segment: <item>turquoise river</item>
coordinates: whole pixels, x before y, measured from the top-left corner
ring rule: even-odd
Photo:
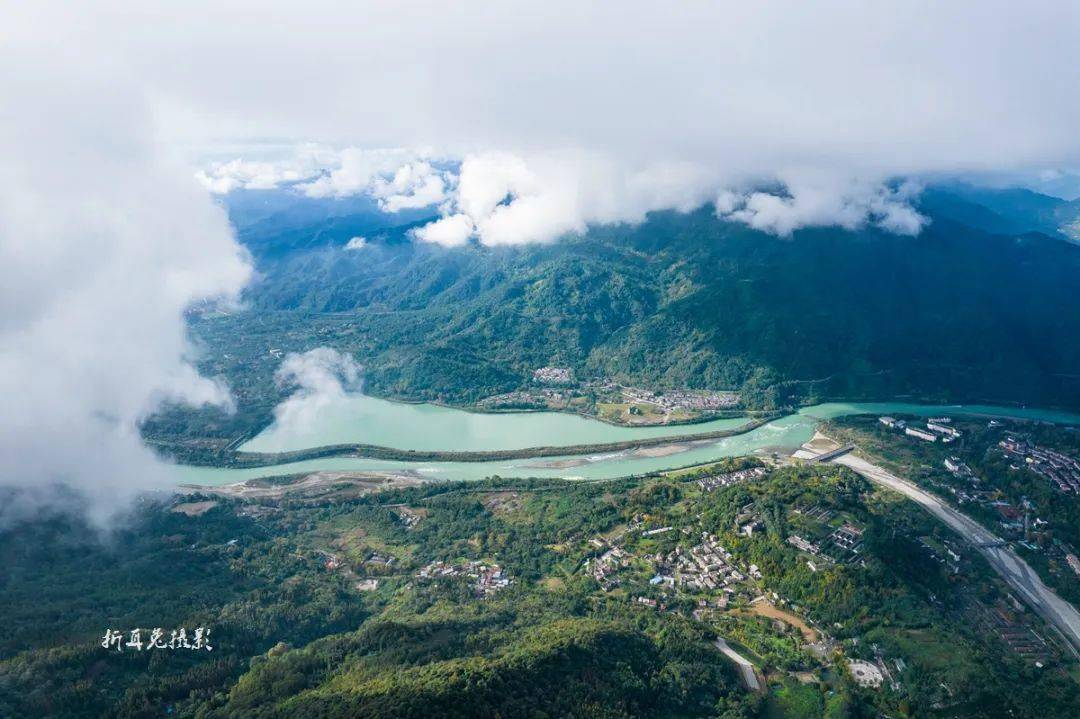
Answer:
[[[1080,415],[1062,411],[977,405],[928,405],[888,402],[880,403],[829,403],[806,407],[796,413],[775,419],[749,432],[717,440],[675,441],[669,446],[593,455],[534,458],[484,462],[410,462],[338,457],[243,469],[183,466],[175,467],[179,482],[217,486],[254,478],[324,471],[408,473],[432,479],[475,480],[497,475],[504,477],[557,477],[579,479],[605,479],[715,461],[725,457],[767,452],[790,453],[811,438],[819,421],[854,414],[882,414],[992,416],[1080,425]],[[302,433],[285,431],[273,425],[241,448],[253,451],[276,451],[340,443],[366,443],[405,449],[471,450],[480,451],[623,441],[636,438],[688,435],[742,426],[747,419],[717,420],[701,424],[645,428],[619,427],[572,415],[545,412],[482,414],[428,405],[409,405],[366,398],[353,404],[354,413],[340,408],[314,422]]]

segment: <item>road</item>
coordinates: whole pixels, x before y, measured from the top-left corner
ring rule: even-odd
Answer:
[[[1074,653],[1080,656],[1080,612],[1068,602],[1061,598],[1042,582],[1033,569],[1000,539],[976,522],[909,481],[896,477],[880,467],[850,453],[836,458],[831,462],[846,466],[871,481],[899,492],[920,505],[970,542],[1002,577],[1035,611],[1060,632],[1071,646]]]
[[[720,651],[735,662],[739,668],[744,681],[748,688],[756,692],[761,692],[762,688],[751,662],[731,648],[723,638],[717,638],[715,644]]]

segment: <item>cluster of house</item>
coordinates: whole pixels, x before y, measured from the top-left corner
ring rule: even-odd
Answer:
[[[395,558],[391,555],[384,555],[378,552],[372,552],[364,561],[364,568],[378,570],[385,570],[390,568],[395,562]]]
[[[533,375],[533,381],[544,384],[558,384],[560,385],[573,384],[575,380],[572,372],[569,368],[546,366],[534,370]]]
[[[412,530],[418,525],[422,518],[421,514],[407,506],[394,507],[395,513],[399,519],[407,530]]]
[[[807,540],[799,535],[788,535],[787,542],[801,551],[813,555],[816,560],[807,560],[806,565],[814,572],[818,572],[818,561],[824,561],[830,564],[833,560],[826,555],[822,555],[820,547],[817,543]]]
[[[901,430],[907,435],[930,442],[935,442],[941,439],[943,443],[949,443],[960,437],[961,433],[955,427],[951,426],[951,418],[945,417],[930,418],[927,422],[925,428],[911,426],[904,420],[888,416],[880,416],[877,421],[891,429]]]
[[[787,542],[802,552],[812,555],[816,559],[807,561],[807,566],[813,571],[818,571],[818,562],[831,563],[837,559],[843,559],[847,554],[854,555],[859,554],[859,546],[862,542],[863,530],[850,522],[846,522],[834,531],[822,542],[826,545],[823,549],[821,544],[808,540],[797,534],[787,536]]]
[[[1031,470],[1049,480],[1062,492],[1080,492],[1080,460],[1050,449],[1033,445],[1028,439],[1009,436],[999,442],[999,446],[1003,449],[1006,457],[1023,459]]]
[[[842,526],[836,529],[829,537],[833,544],[849,552],[858,553],[858,548],[862,541],[863,534],[863,530],[849,522],[845,522]]]
[[[765,475],[768,470],[763,467],[755,467],[703,478],[698,480],[698,486],[704,491],[709,492],[743,482],[759,478]]]
[[[938,483],[939,487],[955,496],[959,504],[974,503],[990,507],[1000,515],[1002,529],[1027,532],[1025,513],[1001,498],[1001,492],[993,489],[977,489],[981,482],[974,470],[957,456],[950,456],[943,461],[944,466],[955,478],[968,481],[971,486],[964,488],[949,484]],[[1033,525],[1035,529],[1048,523],[1046,521],[1036,518]],[[1025,508],[1033,508],[1027,504]]]
[[[323,552],[324,562],[324,567],[331,572],[335,571],[342,566],[342,560],[335,555]]]
[[[377,552],[373,552],[362,561],[365,570],[369,571],[373,570],[377,572],[385,570],[391,566],[395,560],[394,556],[380,554]],[[345,561],[337,555],[320,550],[316,550],[323,560],[323,565],[328,571],[333,572],[345,566]]]
[[[957,456],[952,456],[945,459],[944,464],[945,468],[956,477],[961,478],[968,478],[976,481],[973,470]]]
[[[441,561],[436,561],[420,569],[416,576],[422,578],[443,578],[464,577],[474,581],[478,597],[487,597],[511,584],[512,580],[505,575],[501,566],[477,561],[472,561],[465,563],[449,563]]]
[[[567,402],[573,399],[574,394],[572,390],[558,390],[547,388],[541,388],[533,391],[515,391],[487,397],[479,401],[478,405],[491,408],[504,407],[517,407],[533,405],[543,405],[549,402]]]
[[[1014,594],[1007,593],[1005,597],[990,604],[976,599],[968,614],[982,631],[995,635],[1017,655],[1040,668],[1051,659],[1052,653],[1045,639],[1022,618],[1025,611],[1024,606]]]
[[[621,583],[617,573],[622,568],[629,566],[630,562],[630,557],[626,551],[620,547],[613,547],[602,554],[598,557],[586,559],[584,566],[586,573],[593,577],[605,591],[610,591]]]
[[[623,396],[632,401],[651,404],[667,411],[682,410],[691,410],[712,411],[732,408],[738,405],[740,401],[739,393],[724,391],[717,392],[707,391],[673,390],[658,392],[632,387],[622,387],[621,391]]]
[[[650,580],[650,584],[678,587],[693,591],[709,591],[722,590],[725,594],[721,601],[726,607],[727,595],[736,593],[735,585],[746,580],[746,576],[735,568],[732,555],[719,544],[715,535],[702,532],[702,542],[687,550],[677,547],[669,553],[658,553],[653,559],[658,573]],[[757,579],[762,577],[757,565],[749,565],[749,575]]]

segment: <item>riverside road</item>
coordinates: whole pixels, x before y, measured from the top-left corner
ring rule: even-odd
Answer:
[[[933,495],[871,463],[850,453],[830,460],[848,467],[869,480],[898,492],[914,501],[970,542],[1002,577],[1038,614],[1059,631],[1068,642],[1076,655],[1080,657],[1080,612],[1045,585],[1032,568],[1000,539],[978,523],[943,502]]]

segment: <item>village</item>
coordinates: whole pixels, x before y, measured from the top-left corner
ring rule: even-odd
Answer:
[[[506,576],[501,565],[476,561],[453,563],[441,561],[435,561],[421,568],[415,576],[422,579],[434,579],[463,578],[469,580],[472,584],[478,597],[487,598],[512,584],[512,579]]]
[[[999,446],[1003,449],[1005,456],[1011,459],[1022,460],[1030,470],[1050,481],[1058,489],[1063,492],[1080,493],[1080,460],[1051,449],[1035,445],[1025,438],[1010,435],[999,442]]]
[[[637,424],[650,419],[666,421],[674,415],[680,420],[738,408],[742,400],[737,392],[681,389],[657,390],[621,385],[604,378],[579,382],[571,369],[564,367],[546,366],[534,370],[531,376],[532,387],[490,396],[478,401],[477,406],[492,409],[529,409],[534,408],[586,410],[589,405],[622,405]],[[644,414],[656,414],[645,418]]]

